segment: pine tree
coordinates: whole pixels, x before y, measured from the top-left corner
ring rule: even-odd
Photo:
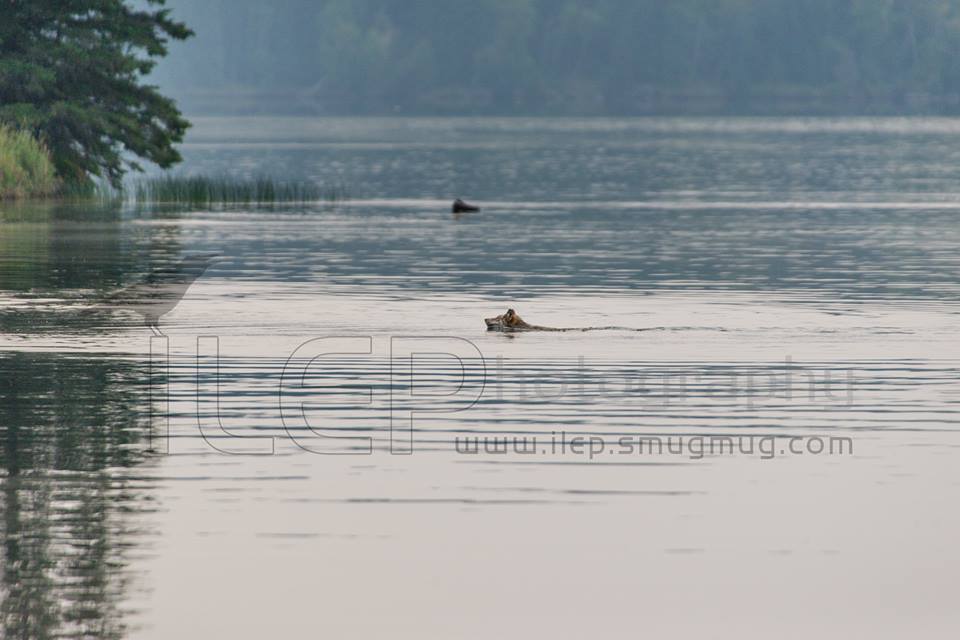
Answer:
[[[172,20],[163,0],[140,0],[138,9],[123,0],[0,0],[0,122],[29,129],[49,147],[60,178],[85,184],[95,175],[118,185],[127,170],[142,170],[138,157],[166,168],[182,160],[174,145],[182,140],[188,125],[173,101],[142,80],[166,52],[169,40],[184,40],[194,34],[182,23]]]

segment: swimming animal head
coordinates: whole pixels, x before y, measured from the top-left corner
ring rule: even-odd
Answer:
[[[532,326],[526,323],[512,308],[507,310],[504,314],[491,318],[486,318],[485,321],[488,330],[499,331],[507,331],[528,329]]]

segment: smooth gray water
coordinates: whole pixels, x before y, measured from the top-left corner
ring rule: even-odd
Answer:
[[[196,210],[20,205],[0,208],[0,441],[2,448],[2,637],[360,637],[557,637],[660,635],[835,637],[947,637],[960,621],[952,597],[956,571],[959,356],[955,331],[960,309],[960,120],[791,120],[201,119],[184,149],[187,172],[278,175],[347,186],[347,203]],[[160,323],[168,340],[156,339],[133,312],[95,309],[102,297],[188,255],[212,250],[221,256]],[[510,307],[535,324],[569,327],[612,326],[640,329],[558,333],[488,334],[482,321]],[[457,195],[484,205],[480,214],[451,215],[448,203]]]

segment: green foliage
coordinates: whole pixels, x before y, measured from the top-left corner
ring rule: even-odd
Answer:
[[[135,202],[139,204],[180,204],[201,207],[224,204],[250,204],[303,203],[321,201],[334,202],[346,199],[346,191],[341,187],[323,188],[313,183],[301,182],[283,182],[267,177],[240,179],[227,177],[215,178],[200,176],[186,176],[165,175],[157,177],[143,179],[134,183],[130,191]]]
[[[280,4],[254,0],[170,0],[202,36],[180,49],[158,69],[157,79],[179,91],[198,109],[338,113],[503,113],[604,114],[708,111],[749,112],[956,112],[960,104],[960,3],[955,0],[286,0]]]
[[[126,169],[140,169],[137,156],[166,168],[181,160],[173,145],[181,140],[189,124],[182,118],[174,103],[141,80],[155,66],[155,59],[166,54],[169,39],[184,39],[193,34],[181,23],[171,20],[168,10],[160,8],[166,0],[143,0],[136,9],[122,0],[3,0],[0,4],[0,121],[31,130],[50,150],[58,175],[70,182],[85,182],[95,175],[118,185]]]
[[[58,183],[48,150],[26,131],[16,130],[0,125],[0,199],[33,197],[52,194],[57,188]]]

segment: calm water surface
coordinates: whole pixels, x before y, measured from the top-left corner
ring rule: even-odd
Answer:
[[[410,637],[558,637],[659,635],[841,637],[949,637],[960,622],[954,601],[958,554],[960,350],[956,339],[960,283],[960,120],[793,120],[199,119],[184,149],[188,173],[285,176],[347,186],[347,203],[196,210],[23,205],[0,208],[0,525],[2,532],[1,637]],[[154,338],[133,311],[99,309],[103,297],[197,252],[221,254],[161,324],[167,339]],[[508,335],[485,332],[483,320],[510,307],[535,324],[566,327],[616,326],[612,330]],[[455,195],[482,203],[482,213],[454,217],[447,208]]]

